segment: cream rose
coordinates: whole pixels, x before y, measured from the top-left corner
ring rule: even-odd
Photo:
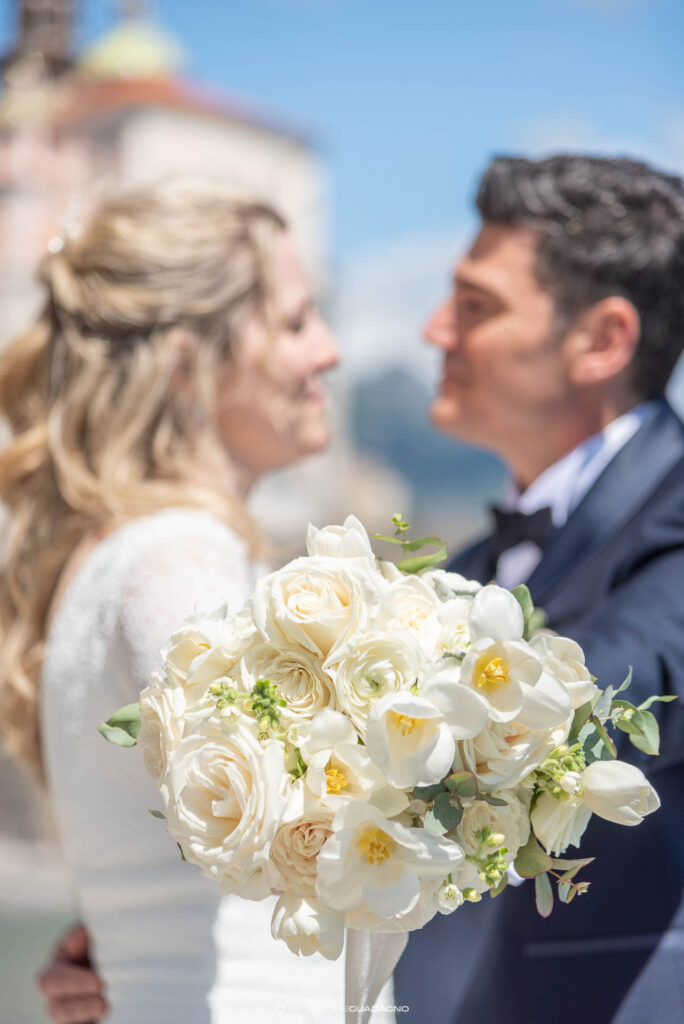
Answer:
[[[332,810],[307,796],[303,781],[294,784],[282,822],[276,831],[271,848],[272,863],[277,873],[276,887],[298,896],[314,897],[317,873],[317,858],[322,846],[332,833],[332,821],[334,814]]]
[[[567,722],[552,731],[530,729],[514,720],[509,722],[499,723],[490,721],[484,729],[472,739],[463,740],[457,744],[455,767],[472,771],[476,774],[483,789],[490,791],[513,788],[527,775],[542,762],[551,751],[566,740],[569,728]]]
[[[282,746],[275,741],[262,745],[254,735],[253,724],[242,715],[228,722],[207,721],[184,739],[170,757],[166,778],[169,796],[165,799],[168,831],[180,845],[186,858],[201,867],[204,874],[219,881],[224,892],[235,892],[250,899],[262,899],[271,891],[266,869],[271,845],[284,808],[286,779]]]
[[[375,558],[366,529],[356,517],[350,515],[345,519],[344,524],[327,526],[320,530],[309,523],[307,531],[307,552],[309,556],[321,556],[335,558],[365,558],[375,567]]]
[[[141,724],[136,743],[142,750],[147,771],[153,778],[157,787],[161,786],[166,770],[169,756],[179,745],[183,736],[185,701],[183,689],[161,686],[159,679],[155,679],[152,684],[142,691],[140,697],[140,712]]]
[[[357,635],[353,644],[337,652],[334,658],[327,661],[325,667],[333,682],[337,707],[348,715],[361,736],[365,738],[367,718],[374,704],[386,694],[409,689],[418,678],[423,662],[423,656],[419,643],[411,633],[397,631],[373,630],[363,635]]]
[[[507,790],[498,792],[497,796],[505,800],[506,806],[492,806],[483,801],[469,801],[465,807],[462,819],[456,831],[457,840],[463,848],[466,857],[477,857],[481,860],[499,848],[506,848],[504,858],[507,865],[512,864],[519,850],[527,841],[530,831],[529,816],[527,808],[514,792]],[[460,889],[474,888],[479,892],[485,892],[490,885],[479,877],[479,865],[467,860],[459,869],[457,880]],[[484,845],[477,837],[478,832],[482,833],[482,829],[489,829],[491,835],[498,837],[501,841],[492,845]]]
[[[381,610],[381,604],[387,601],[387,585],[380,574],[363,558],[346,559],[320,556],[298,558],[280,570],[257,581],[251,604],[254,621],[262,636],[276,646],[299,645],[325,659],[333,648],[345,643],[356,633],[364,629]],[[388,615],[381,615],[379,624],[384,625]]]
[[[324,669],[320,656],[299,646],[293,645],[276,646],[259,638],[251,646],[242,660],[240,668],[241,686],[249,692],[258,679],[267,679],[278,688],[280,694],[287,702],[287,707],[281,709],[281,720],[286,727],[312,719],[319,712],[325,708],[335,706],[335,698],[331,679]]]

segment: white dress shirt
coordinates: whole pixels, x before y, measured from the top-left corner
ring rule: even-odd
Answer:
[[[550,507],[554,527],[559,528],[564,526],[572,512],[610,462],[636,432],[656,403],[649,401],[640,404],[614,420],[600,432],[586,439],[570,452],[545,470],[525,491],[521,492],[513,480],[509,480],[503,502],[503,508],[508,511],[520,511],[528,515],[544,507]],[[541,560],[542,551],[533,541],[523,541],[502,553],[497,564],[496,579],[500,585],[510,589],[527,580]]]

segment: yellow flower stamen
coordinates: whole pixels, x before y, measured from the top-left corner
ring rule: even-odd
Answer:
[[[493,690],[497,690],[506,685],[511,681],[508,673],[508,667],[501,657],[490,658],[485,654],[478,662],[475,669],[474,678],[476,686],[481,689],[485,688]]]
[[[418,723],[418,719],[394,711],[390,711],[388,716],[391,722],[397,730],[399,730],[404,737],[413,733]]]
[[[388,834],[376,827],[369,827],[364,832],[358,841],[358,846],[368,863],[372,865],[381,864],[388,859],[394,848],[394,842]]]
[[[329,764],[326,770],[327,792],[336,794],[349,785],[343,772]]]

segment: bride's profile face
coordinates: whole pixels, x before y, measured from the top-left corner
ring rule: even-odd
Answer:
[[[217,377],[217,423],[221,442],[235,462],[255,474],[279,467],[318,451],[328,443],[330,435],[326,397],[321,376],[339,363],[339,352],[334,338],[315,308],[290,237],[283,231],[275,241],[271,268],[272,292],[267,307],[250,317],[235,344],[230,357],[220,368]]]

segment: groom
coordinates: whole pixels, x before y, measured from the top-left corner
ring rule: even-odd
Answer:
[[[684,342],[684,184],[633,161],[561,156],[545,160],[495,159],[485,174],[477,197],[482,229],[455,272],[453,296],[430,317],[425,338],[444,352],[444,377],[431,411],[435,425],[444,432],[497,453],[509,468],[510,484],[490,534],[456,557],[450,568],[485,582],[493,578],[509,588],[525,581],[554,628],[582,644],[589,667],[603,687],[620,682],[632,664],[635,676],[627,699],[637,704],[653,693],[684,695],[684,427],[662,395]],[[661,798],[663,808],[634,830],[594,819],[584,837],[582,854],[597,858],[581,875],[593,884],[585,899],[556,907],[548,920],[537,917],[530,884],[509,889],[493,903],[468,906],[414,934],[396,972],[397,1003],[411,1005],[410,1020],[435,1024],[609,1024],[684,1021],[684,914],[677,915],[684,875],[684,705],[681,699],[663,710],[660,758],[647,759],[626,743],[620,753],[647,771]],[[456,988],[479,941],[479,958],[458,1012]]]

